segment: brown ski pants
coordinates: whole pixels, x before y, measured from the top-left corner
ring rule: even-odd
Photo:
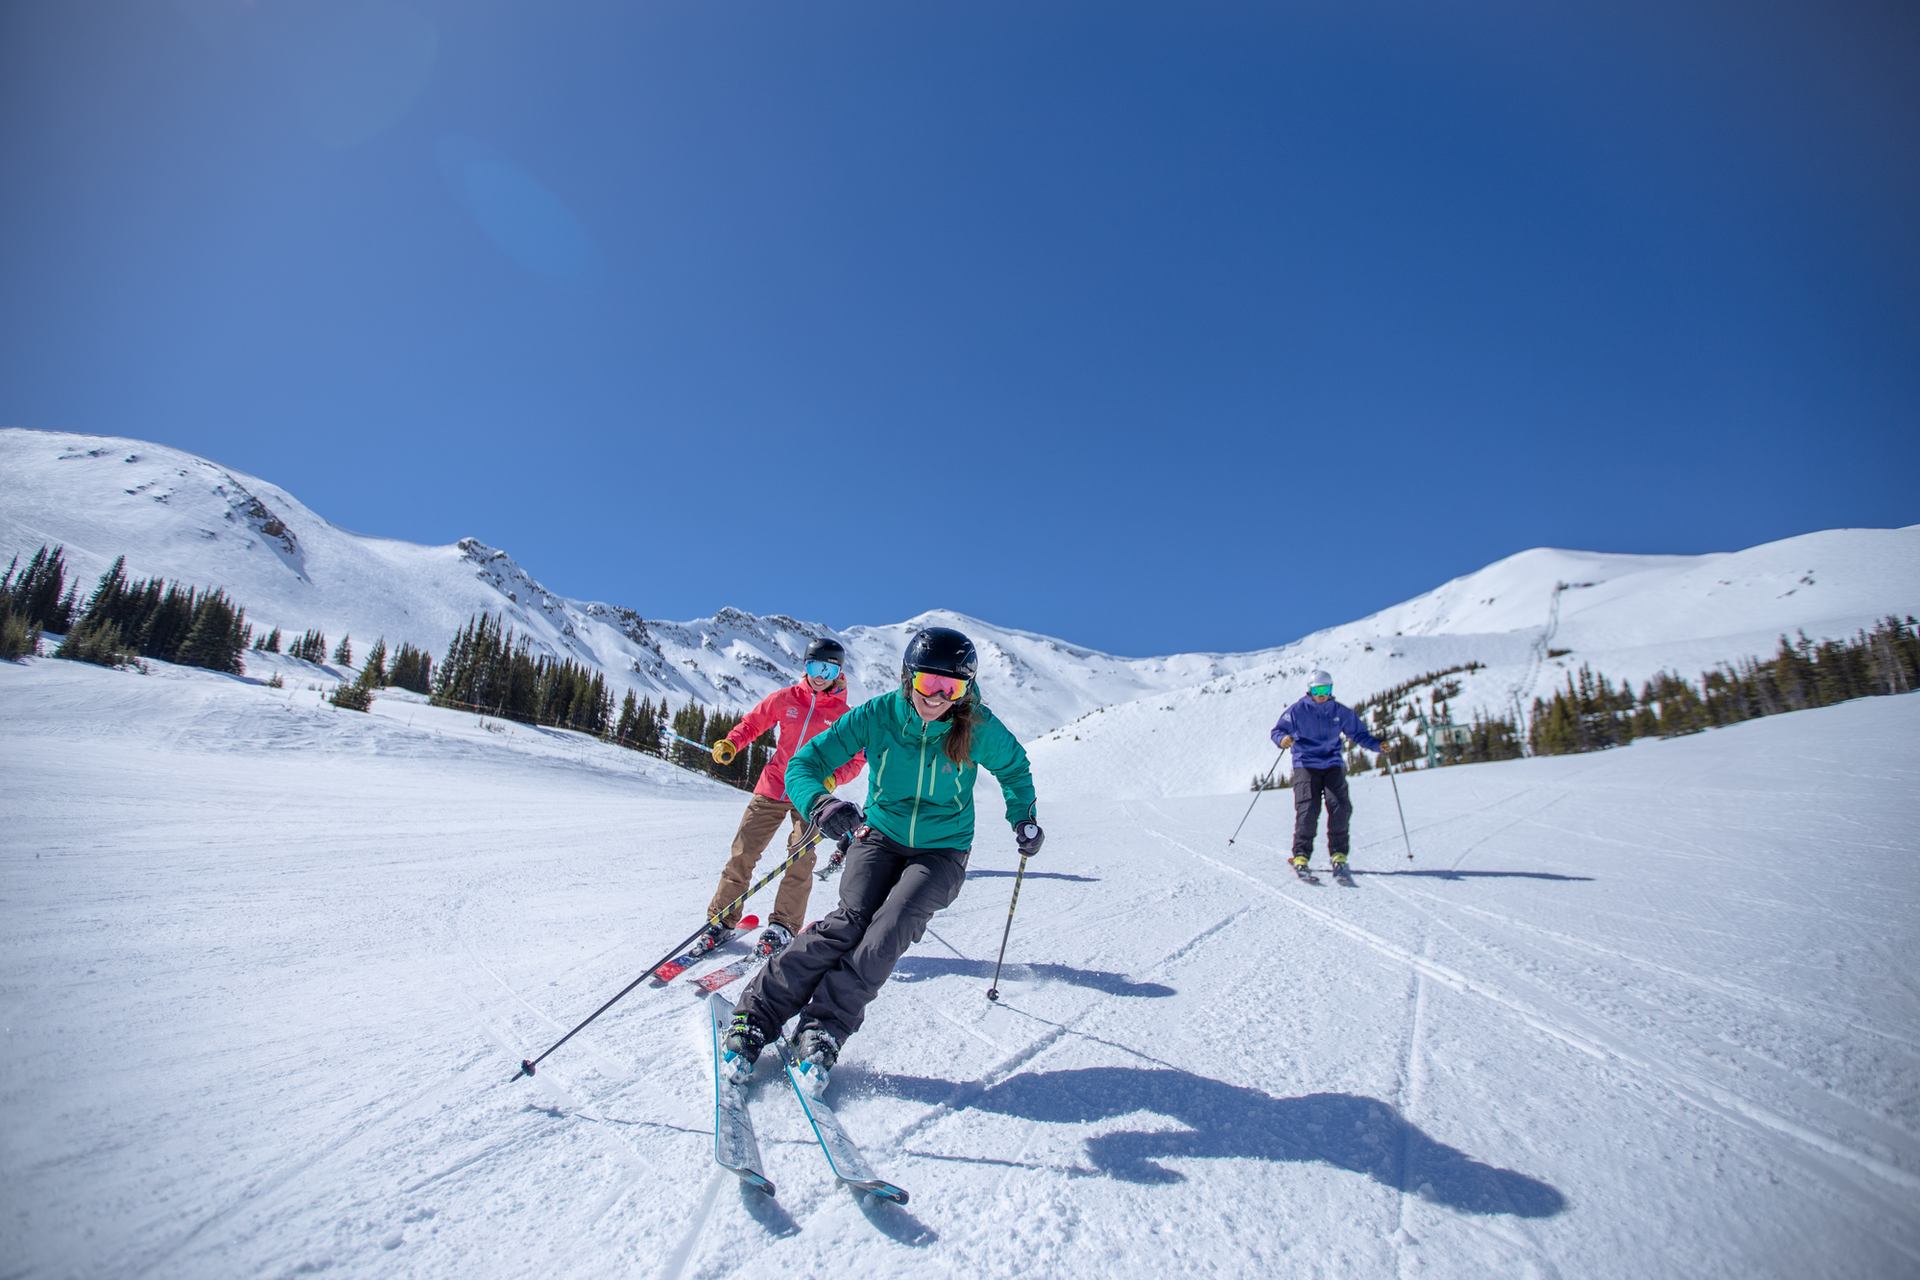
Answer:
[[[751,798],[734,837],[730,856],[720,876],[718,887],[708,909],[708,917],[714,916],[748,888],[761,855],[784,820],[793,819],[786,847],[789,854],[796,848],[805,824],[790,803],[756,794]],[[797,934],[804,924],[816,854],[811,848],[790,866],[780,881],[770,920]],[[743,909],[737,905],[720,922],[730,928],[736,925]]]

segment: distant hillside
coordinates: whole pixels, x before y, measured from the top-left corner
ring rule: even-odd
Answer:
[[[889,624],[844,627],[723,608],[708,618],[678,622],[647,618],[637,608],[557,597],[506,552],[469,539],[434,547],[351,533],[332,525],[281,487],[178,450],[126,439],[0,429],[0,556],[63,543],[85,591],[117,554],[127,554],[130,573],[228,589],[257,627],[353,636],[362,653],[378,636],[441,653],[457,629],[478,612],[502,615],[536,650],[602,670],[616,691],[741,708],[794,677],[810,639],[833,634],[847,646],[855,701],[891,688],[907,636],[929,622],[961,627],[981,647],[983,692],[1034,752],[1049,788],[1067,793],[1189,794],[1241,789],[1272,761],[1264,732],[1316,665],[1333,671],[1340,698],[1350,702],[1429,672],[1480,662],[1451,701],[1456,715],[1513,713],[1585,661],[1613,678],[1640,681],[1665,668],[1691,675],[1722,661],[1771,651],[1780,634],[1804,630],[1816,639],[1847,635],[1889,612],[1920,612],[1920,529],[1824,531],[1741,551],[1698,556],[1629,556],[1547,549],[1523,551],[1372,616],[1264,652],[1122,658],[942,610]]]
[[[1726,660],[1772,654],[1781,635],[1803,631],[1816,640],[1849,636],[1888,614],[1920,614],[1920,525],[1902,530],[1828,530],[1740,551],[1697,556],[1616,556],[1542,549],[1520,553],[1365,619],[1312,634],[1237,672],[1166,695],[1146,696],[1095,710],[1029,744],[1037,767],[1058,794],[1210,794],[1246,788],[1276,757],[1266,734],[1281,711],[1304,692],[1305,673],[1319,666],[1334,675],[1337,697],[1351,703],[1425,673],[1481,662],[1483,669],[1455,676],[1460,688],[1449,702],[1456,721],[1480,712],[1508,716],[1559,686],[1583,663],[1636,686],[1663,669],[1692,678]]]
[[[332,644],[350,632],[362,653],[377,638],[412,643],[440,657],[457,629],[478,612],[501,615],[539,651],[604,670],[619,699],[625,688],[674,702],[743,707],[795,678],[808,642],[832,634],[847,646],[856,701],[892,687],[906,639],[921,624],[960,626],[977,642],[994,707],[1023,738],[1033,736],[1113,699],[1184,686],[1229,673],[1258,660],[1258,655],[1125,659],[945,611],[884,625],[835,628],[782,615],[758,616],[727,607],[708,618],[677,622],[646,618],[635,608],[558,597],[508,554],[472,539],[432,547],[352,533],[334,526],[280,486],[175,449],[134,440],[8,429],[0,432],[0,557],[61,543],[86,592],[117,555],[126,554],[130,573],[228,589],[258,629],[323,630]]]

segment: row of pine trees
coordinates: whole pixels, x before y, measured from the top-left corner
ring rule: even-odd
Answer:
[[[1597,750],[1652,736],[1671,737],[1780,713],[1832,705],[1860,697],[1906,693],[1920,686],[1920,627],[1915,618],[1889,616],[1850,639],[1813,643],[1803,632],[1792,642],[1783,635],[1771,659],[1747,658],[1703,673],[1697,684],[1672,673],[1661,673],[1643,684],[1637,695],[1626,682],[1615,683],[1585,666],[1549,699],[1534,701],[1528,743],[1533,754],[1564,754]]]
[[[463,708],[522,722],[581,731],[694,768],[736,786],[750,787],[773,752],[771,731],[724,767],[684,740],[709,743],[724,735],[739,718],[733,712],[690,704],[675,713],[663,698],[657,705],[628,691],[616,718],[604,676],[577,663],[532,656],[530,643],[490,615],[478,615],[455,636],[444,662],[407,643],[390,653],[382,637],[367,654],[356,680],[338,685],[330,700],[340,708],[366,711],[377,689],[394,686],[430,696],[436,705]],[[220,589],[205,591],[155,578],[130,580],[123,555],[102,577],[83,609],[77,599],[77,583],[69,583],[63,547],[41,547],[22,568],[16,555],[0,582],[0,658],[16,659],[36,652],[43,631],[64,637],[54,656],[112,666],[134,665],[141,657],[242,675],[248,649],[343,667],[355,663],[350,635],[331,648],[325,633],[314,628],[288,640],[277,627],[257,638],[239,607]],[[668,747],[669,732],[680,739]]]
[[[1697,683],[1665,671],[1642,683],[1637,693],[1627,681],[1614,681],[1586,665],[1568,675],[1565,687],[1534,701],[1524,736],[1512,718],[1478,713],[1455,741],[1443,741],[1436,752],[1441,766],[1595,751],[1649,737],[1674,737],[1764,716],[1831,705],[1861,697],[1904,693],[1920,688],[1920,621],[1889,616],[1850,639],[1814,643],[1802,632],[1793,642],[1783,635],[1771,659],[1748,658],[1702,673]],[[1417,677],[1360,703],[1355,708],[1386,747],[1386,759],[1396,768],[1425,759],[1424,747],[1401,730],[1419,718],[1416,707],[1404,707],[1400,725],[1391,722],[1399,700],[1418,687],[1435,684],[1429,696],[1431,723],[1448,723],[1448,699],[1458,694],[1460,682],[1442,677],[1479,668],[1477,663]],[[1368,754],[1353,748],[1346,759],[1349,773],[1363,773],[1374,767]],[[1284,788],[1290,782],[1282,771],[1254,778],[1253,790]]]
[[[121,556],[102,577],[80,617],[71,618],[55,656],[111,666],[129,665],[142,657],[234,674],[244,673],[243,654],[252,640],[252,628],[246,623],[245,610],[233,602],[222,589],[202,590],[157,578],[130,580]],[[60,559],[63,549],[55,549],[54,559]]]
[[[0,582],[0,658],[16,659],[36,651],[43,630],[65,635],[70,629],[76,609],[75,587],[67,585],[63,546],[50,549],[42,545],[23,570],[15,554]]]
[[[455,635],[434,679],[430,695],[435,705],[472,710],[517,722],[558,727],[605,737],[614,725],[612,701],[603,676],[572,661],[533,656],[530,638],[517,635],[500,620],[483,613],[473,619]]]
[[[1703,673],[1697,686],[1675,673],[1660,673],[1636,691],[1582,665],[1553,696],[1534,699],[1526,739],[1510,718],[1482,714],[1437,752],[1442,765],[1594,751],[1652,736],[1671,737],[1763,716],[1920,688],[1920,623],[1891,615],[1848,640],[1782,639],[1772,659],[1749,658]],[[430,696],[435,705],[467,709],[525,723],[575,730],[669,759],[738,786],[749,787],[773,751],[770,731],[724,767],[691,743],[712,743],[738,721],[732,712],[691,704],[677,712],[628,692],[616,718],[605,678],[575,661],[532,656],[531,641],[483,613],[456,633],[443,663],[405,643],[390,656],[383,637],[369,653],[357,679],[334,690],[334,705],[365,711],[378,687],[397,686]],[[43,630],[64,636],[55,657],[126,666],[143,657],[242,675],[246,649],[280,653],[283,638],[278,628],[255,641],[244,611],[223,592],[127,576],[124,555],[104,574],[83,610],[68,579],[63,547],[41,547],[23,569],[16,555],[0,581],[0,659],[34,653]],[[1429,683],[1434,722],[1447,722],[1447,702],[1462,686],[1449,676],[1479,669],[1476,663],[1408,680],[1359,704],[1396,767],[1419,759],[1425,752],[1391,720],[1401,697]],[[319,664],[329,656],[325,634],[311,629],[287,644],[288,656]],[[330,657],[339,666],[353,664],[351,638],[344,636]],[[1372,768],[1371,758],[1355,748],[1347,761],[1352,774]],[[1255,777],[1254,789],[1288,785],[1284,775]],[[1418,718],[1410,706],[1401,720]]]
[[[435,705],[472,711],[513,721],[579,731],[701,771],[737,786],[749,787],[772,752],[770,732],[724,767],[716,763],[706,751],[687,746],[687,740],[710,744],[734,725],[739,716],[723,709],[710,710],[693,703],[675,713],[663,698],[657,705],[628,691],[616,718],[604,676],[570,660],[533,655],[530,638],[517,635],[501,618],[481,613],[459,630],[434,674],[430,697]],[[663,741],[670,733],[677,738],[670,748]]]

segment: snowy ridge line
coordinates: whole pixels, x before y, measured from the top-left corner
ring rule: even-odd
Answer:
[[[1196,850],[1159,830],[1144,828],[1165,842],[1218,869],[1238,877],[1379,954],[1412,967],[1454,989],[1480,997],[1505,1008],[1538,1031],[1595,1060],[1622,1064],[1706,1108],[1794,1139],[1808,1147],[1857,1166],[1861,1170],[1908,1191],[1920,1192],[1920,1176],[1841,1142],[1690,1073],[1670,1075],[1640,1057],[1559,1024],[1538,1011],[1451,968],[1416,956],[1394,943],[1346,921],[1240,869]]]

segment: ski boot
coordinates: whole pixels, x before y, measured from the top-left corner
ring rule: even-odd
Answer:
[[[734,936],[737,930],[711,921],[692,940],[685,951],[657,967],[648,977],[650,985],[656,988],[664,986],[703,956]],[[749,926],[757,923],[757,918],[749,917],[741,923]]]
[[[1318,883],[1317,879],[1309,869],[1309,855],[1303,854],[1295,854],[1289,859],[1289,863],[1298,878],[1309,883]]]
[[[1336,853],[1331,855],[1332,874],[1336,881],[1344,885],[1351,886],[1352,882],[1346,853]]]
[[[755,1066],[767,1040],[767,1034],[743,1012],[736,1012],[721,1042],[721,1072],[728,1081],[735,1084],[745,1084],[751,1079]]]
[[[710,922],[689,946],[686,955],[696,958],[702,956],[731,939],[737,931],[733,928]]]
[[[842,869],[851,840],[850,836],[841,838],[836,849],[824,862],[820,863],[814,874],[818,880],[824,882],[828,880]]]
[[[799,1083],[813,1097],[822,1096],[829,1082],[829,1075],[836,1063],[840,1047],[838,1040],[830,1033],[817,1026],[808,1026],[798,1032],[793,1040],[792,1057],[792,1068]]]
[[[784,948],[793,938],[792,932],[778,923],[770,923],[757,938],[754,949],[756,954],[765,957],[769,957]]]

